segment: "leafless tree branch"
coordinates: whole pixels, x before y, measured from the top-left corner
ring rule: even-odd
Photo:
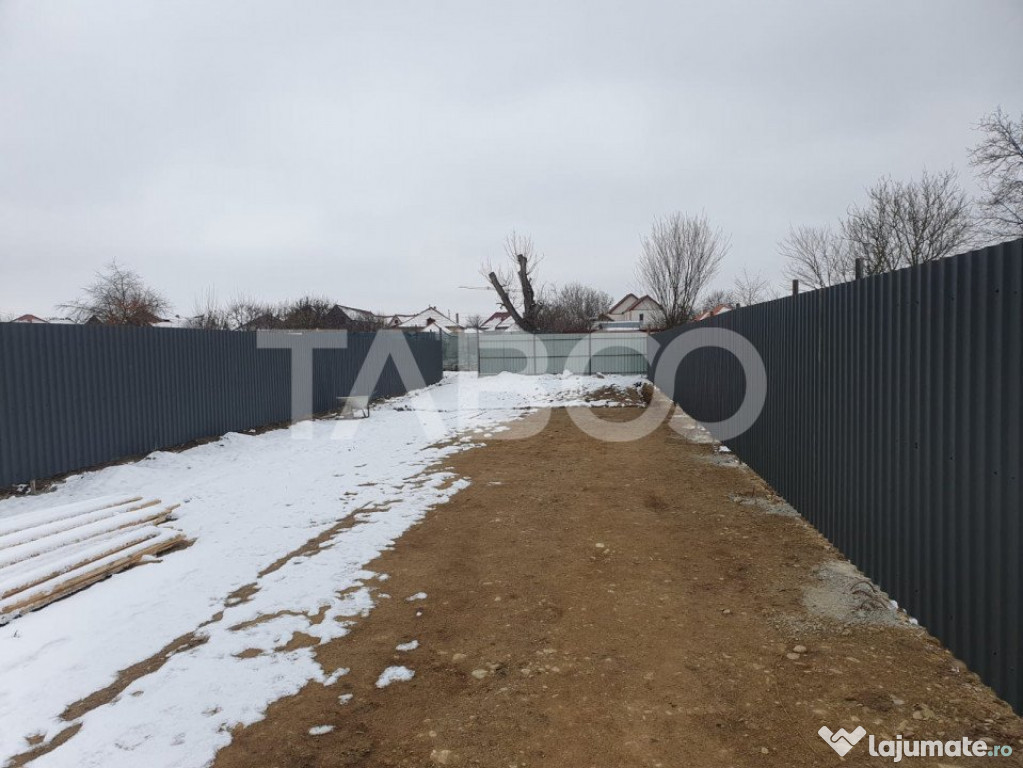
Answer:
[[[790,279],[798,280],[802,286],[814,290],[850,280],[854,277],[854,258],[847,242],[828,227],[793,227],[779,247],[785,262],[784,274]]]
[[[750,273],[745,266],[742,271],[735,279],[729,295],[728,303],[748,306],[762,302],[770,298],[770,290],[769,281],[759,272]]]
[[[159,292],[145,284],[140,275],[132,269],[123,267],[113,259],[104,269],[96,273],[94,282],[83,289],[83,297],[58,306],[77,322],[95,322],[107,325],[122,325],[147,326],[162,320],[162,316],[169,312],[170,304]]]
[[[980,212],[980,221],[986,234],[999,239],[1023,237],[1023,113],[1016,122],[999,107],[995,112],[985,116],[976,127],[984,133],[984,138],[972,149],[970,157],[971,164],[976,170],[985,195],[978,201]]]
[[[650,235],[643,239],[643,252],[637,266],[637,278],[644,288],[663,308],[665,328],[680,325],[690,319],[699,296],[716,273],[722,259],[729,249],[729,241],[720,229],[712,229],[705,215],[693,216],[677,212],[654,222]]]
[[[924,172],[919,180],[904,182],[883,178],[868,190],[868,200],[865,206],[853,206],[842,226],[843,234],[855,255],[864,258],[865,274],[876,274],[935,260],[968,248],[974,237],[972,212],[966,195],[959,185],[957,173],[952,169],[932,175]]]

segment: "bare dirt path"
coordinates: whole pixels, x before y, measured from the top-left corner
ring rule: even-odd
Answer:
[[[593,440],[557,409],[543,433],[525,440],[502,440],[457,456],[450,464],[473,485],[431,513],[371,567],[391,577],[379,583],[379,606],[346,637],[317,649],[325,670],[352,669],[332,685],[310,684],[298,695],[272,705],[265,720],[239,732],[215,762],[219,768],[318,766],[832,766],[843,762],[816,733],[821,726],[867,729],[878,737],[981,738],[1023,751],[1023,722],[924,631],[894,617],[880,598],[843,566],[819,568],[841,557],[798,516],[768,513],[774,503],[762,482],[746,469],[726,466],[710,446],[690,443],[665,426],[640,441],[614,444]],[[377,677],[391,664],[415,669],[414,679],[377,689]],[[868,757],[865,739],[843,761],[855,765],[891,765],[890,759]],[[970,765],[980,758],[908,761],[921,765]],[[634,409],[604,411],[608,419],[631,419]],[[1021,764],[1015,756],[986,760],[989,766]],[[321,736],[308,733],[316,725],[334,728]],[[418,648],[399,652],[395,646],[414,640]],[[424,591],[424,600],[405,599]]]

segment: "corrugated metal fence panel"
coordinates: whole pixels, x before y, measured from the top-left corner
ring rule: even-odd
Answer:
[[[536,357],[536,340],[532,334],[500,332],[502,333],[480,333],[478,352],[480,375],[494,375],[504,372],[532,375],[537,373],[535,361]]]
[[[291,408],[291,371],[289,350],[257,348],[256,333],[144,328],[0,323],[0,487],[52,476],[212,436],[288,421]],[[314,352],[314,409],[321,413],[337,406],[337,397],[348,393],[372,345],[374,334],[352,333],[347,348]],[[433,337],[406,336],[426,385],[441,380],[441,344]],[[392,361],[388,361],[376,383],[377,397],[400,395],[407,390]]]
[[[1023,707],[1021,537],[1023,338],[1023,242],[1019,240],[916,267],[745,308],[656,335],[653,349],[694,328],[719,327],[739,332],[751,342],[764,360],[769,385],[764,410],[752,429],[726,443],[866,573],[1018,710]],[[676,373],[674,399],[696,418],[712,422],[736,410],[745,392],[745,376],[730,352],[703,348],[687,356]]]
[[[477,371],[479,366],[478,357],[478,344],[479,334],[474,331],[444,334],[442,338],[443,350],[443,369],[450,371]]]
[[[483,333],[479,335],[479,375],[495,375],[502,372],[529,374],[559,374],[567,370],[574,373],[636,374],[647,375],[649,366],[646,355],[649,336],[644,333],[608,332],[586,334]]]

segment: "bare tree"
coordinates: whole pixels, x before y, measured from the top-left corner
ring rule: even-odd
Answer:
[[[238,330],[271,329],[283,327],[280,318],[283,313],[283,307],[279,307],[243,296],[239,296],[231,303],[224,310],[228,325],[231,329]]]
[[[287,303],[280,315],[283,328],[296,330],[309,329],[329,329],[336,330],[348,327],[349,315],[333,301],[325,297],[308,295]]]
[[[505,251],[514,264],[514,268],[484,268],[483,272],[497,293],[501,304],[523,331],[535,334],[539,329],[539,315],[542,303],[537,296],[538,290],[534,287],[535,273],[539,260],[531,238],[519,236],[513,231],[505,240]],[[512,298],[516,293],[520,297],[521,310]]]
[[[389,323],[389,317],[381,312],[361,311],[349,312],[350,320],[346,329],[355,332],[371,332],[386,329]]]
[[[713,289],[703,294],[700,299],[695,309],[702,313],[711,311],[722,305],[730,305],[733,303],[732,292],[722,289]]]
[[[712,229],[705,215],[693,216],[677,212],[654,222],[650,235],[643,240],[643,253],[637,266],[637,278],[644,288],[662,307],[665,327],[680,325],[690,319],[699,296],[716,273],[722,259],[729,249],[729,242],[720,229]]]
[[[828,227],[793,227],[778,247],[786,263],[784,273],[788,278],[798,280],[802,286],[814,290],[853,279],[855,271],[855,260],[847,241]]]
[[[474,313],[465,317],[464,328],[471,329],[478,331],[482,329],[485,319],[480,314]]]
[[[730,294],[730,303],[745,306],[761,303],[770,297],[770,289],[768,280],[759,271],[751,274],[745,266],[741,273],[735,277]]]
[[[980,220],[986,234],[998,239],[1023,237],[1023,113],[1016,122],[999,107],[995,112],[985,116],[976,127],[986,135],[971,151],[971,163],[977,170],[985,196],[979,200]]]
[[[543,302],[539,325],[543,331],[558,333],[579,333],[591,330],[594,320],[608,311],[614,301],[611,295],[601,290],[575,282],[552,291],[547,299]]]
[[[868,190],[868,201],[864,207],[853,206],[843,224],[843,233],[855,256],[863,257],[866,274],[876,274],[904,267],[917,265],[951,255],[968,247],[973,237],[971,212],[968,198],[959,185],[957,173],[952,169],[933,175],[924,172],[918,181],[903,182],[884,177]]]
[[[94,282],[83,289],[83,295],[80,299],[59,305],[75,322],[93,322],[108,325],[148,326],[161,321],[161,316],[169,312],[171,306],[161,294],[144,283],[140,275],[132,269],[123,267],[112,260],[103,270],[96,273]]]
[[[230,330],[231,326],[228,317],[227,311],[219,305],[215,292],[212,288],[207,288],[201,297],[197,298],[194,305],[193,315],[186,320],[185,326],[192,329],[211,330]]]

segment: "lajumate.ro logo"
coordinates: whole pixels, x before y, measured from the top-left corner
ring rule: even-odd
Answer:
[[[822,726],[817,732],[839,756],[845,756],[867,735],[867,750],[870,756],[891,758],[894,763],[900,762],[905,758],[930,757],[995,757],[1012,755],[1012,747],[1008,745],[988,745],[984,739],[973,740],[966,736],[956,740],[928,740],[906,739],[901,735],[897,735],[895,739],[887,739],[878,741],[861,726],[850,732],[841,728],[833,732],[828,726]]]

